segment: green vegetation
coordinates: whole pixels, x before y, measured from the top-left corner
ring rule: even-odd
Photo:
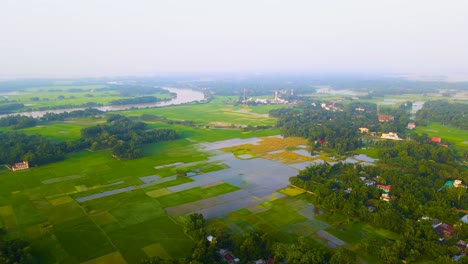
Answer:
[[[465,188],[440,188],[445,182],[460,179],[467,183],[466,169],[454,158],[452,146],[445,148],[428,143],[423,136],[410,137],[416,141],[380,141],[371,136],[358,133],[357,127],[368,127],[375,132],[395,131],[406,136],[410,103],[403,101],[379,108],[382,114],[395,116],[394,122],[378,123],[375,97],[384,94],[374,91],[363,103],[338,95],[324,95],[323,98],[346,99],[335,104],[336,112],[322,109],[320,100],[306,100],[307,104],[290,106],[276,105],[238,105],[239,91],[233,90],[230,96],[217,96],[207,103],[121,111],[117,115],[89,110],[65,114],[50,114],[40,119],[13,117],[0,120],[2,143],[3,163],[18,162],[32,156],[37,157],[29,170],[14,172],[0,166],[0,247],[14,247],[28,260],[30,254],[40,263],[124,262],[171,263],[220,263],[219,248],[227,249],[244,261],[272,258],[278,263],[351,263],[357,261],[371,263],[395,263],[405,260],[409,262],[448,258],[454,255],[455,236],[445,242],[448,246],[436,244],[437,238],[428,222],[418,221],[423,216],[436,218],[457,227],[457,237],[465,238],[468,233],[466,225],[457,226],[460,215],[453,207],[466,209],[468,205]],[[169,210],[204,209],[202,203],[225,203],[224,198],[250,192],[250,182],[234,183],[229,180],[198,184],[197,180],[211,172],[228,169],[228,162],[207,160],[213,153],[202,150],[203,143],[230,139],[272,136],[280,134],[307,137],[261,138],[258,144],[246,144],[222,149],[240,157],[243,153],[288,164],[311,161],[320,158],[328,162],[336,160],[337,154],[364,154],[380,160],[373,166],[364,167],[358,164],[325,164],[307,168],[291,179],[291,183],[308,191],[285,186],[270,195],[259,194],[248,196],[252,205],[219,217],[205,219],[199,213],[186,217]],[[24,93],[7,95],[0,104],[9,108],[15,104],[34,109],[117,102],[132,102],[143,98],[161,100],[174,96],[151,86],[103,85],[78,85],[64,81],[58,85],[25,88]],[[417,126],[415,133],[437,136],[460,147],[466,146],[466,131],[443,125],[432,117],[427,119],[427,127]],[[360,177],[392,186],[390,202],[381,200],[382,191],[372,186],[366,186]],[[165,131],[178,136],[169,142],[150,137],[156,131]],[[123,154],[137,150],[139,159],[114,159],[112,155],[134,158]],[[323,151],[312,157],[301,155],[295,152],[309,151],[313,148]],[[270,88],[252,90],[252,94],[272,94]],[[400,88],[390,89],[391,98],[400,98]],[[52,151],[59,153],[58,158],[44,161]],[[411,96],[412,100],[426,98],[423,94]],[[217,242],[211,243],[205,238],[211,234]],[[366,142],[365,149],[360,148],[362,139]],[[2,251],[0,258],[11,258]],[[195,188],[176,188],[183,184]],[[326,245],[338,246],[330,250]]]
[[[419,134],[423,134],[424,133],[428,135],[428,137],[434,137],[432,136],[440,137],[443,141],[455,144],[457,147],[468,148],[468,130],[462,130],[449,125],[443,125],[439,123],[435,122],[431,122],[424,126],[418,126],[414,131]]]
[[[256,126],[260,125],[265,126],[273,126],[275,123],[275,118],[266,117],[259,114],[266,114],[266,110],[279,107],[280,106],[260,106],[249,108],[247,108],[246,112],[239,112],[240,107],[234,107],[235,101],[227,97],[216,97],[208,103],[192,105],[183,105],[152,109],[141,109],[122,111],[121,114],[126,115],[135,115],[139,116],[146,115],[153,115],[162,116],[172,120],[188,120],[193,121],[198,124],[212,127],[221,126],[225,126],[229,127],[231,124],[238,125],[249,125]]]
[[[203,188],[205,187],[198,187],[179,192],[174,193],[163,196],[158,198],[158,202],[160,203],[162,207],[170,207],[178,205],[192,202],[203,199],[217,196],[222,194],[239,190],[239,188],[225,183],[211,187]]]
[[[112,101],[125,100],[129,97],[135,97],[143,94],[151,96],[157,100],[165,100],[169,99],[173,96],[166,90],[154,88],[148,89],[139,86],[129,87],[117,85],[100,85],[60,85],[36,87],[29,87],[25,89],[17,94],[12,94],[0,101],[0,112],[15,112],[29,110],[61,109],[75,107],[86,107],[102,105],[110,105]],[[129,93],[128,90],[134,90]]]

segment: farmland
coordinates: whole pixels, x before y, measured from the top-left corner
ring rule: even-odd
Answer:
[[[0,166],[0,226],[6,239],[22,238],[29,242],[39,263],[137,263],[150,257],[186,257],[194,245],[194,238],[184,230],[185,215],[201,212],[207,220],[207,231],[212,232],[218,229],[226,229],[235,234],[243,234],[255,230],[262,230],[281,243],[293,243],[300,236],[312,237],[315,242],[333,249],[342,246],[359,253],[362,262],[373,263],[377,261],[375,254],[369,253],[366,243],[371,239],[383,242],[400,238],[396,233],[356,221],[340,213],[324,211],[313,204],[312,193],[288,186],[290,178],[309,165],[337,162],[336,154],[313,150],[308,139],[297,137],[282,137],[280,129],[272,128],[277,120],[266,115],[269,110],[283,107],[278,105],[238,106],[234,104],[236,97],[220,96],[207,103],[156,108],[124,110],[116,113],[147,123],[147,129],[168,128],[176,130],[179,136],[176,140],[142,145],[144,157],[133,160],[119,160],[111,156],[110,150],[84,150],[68,154],[63,161],[15,172]],[[40,122],[38,126],[15,130],[30,135],[40,134],[57,143],[80,139],[81,129],[104,123],[110,113],[105,113],[99,118],[74,118],[61,122]],[[459,146],[464,145],[464,132],[432,123],[425,127],[418,127],[415,132],[441,136]],[[377,157],[377,148],[371,149],[357,149],[356,153]],[[175,122],[185,120],[195,121],[193,126]],[[363,162],[351,156],[347,162]],[[9,127],[1,131],[12,131]]]

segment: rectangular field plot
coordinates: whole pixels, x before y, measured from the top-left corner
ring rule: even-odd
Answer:
[[[81,263],[83,264],[106,264],[110,263],[115,264],[126,264],[127,262],[125,261],[120,253],[121,252],[115,252],[108,254],[85,262]]]
[[[395,240],[399,239],[399,235],[388,230],[376,228],[364,223],[349,223],[330,227],[325,230],[329,233],[346,242],[354,244],[358,242],[365,237],[370,237]]]
[[[167,253],[160,243],[154,243],[143,248],[143,250],[149,258],[156,257],[169,257]]]
[[[130,203],[126,203],[108,212],[116,219],[121,226],[125,226],[137,224],[155,218],[165,215],[164,211],[158,204],[158,203],[148,198],[148,200],[143,200],[136,202]]]
[[[0,207],[0,219],[2,222],[4,228],[7,229],[7,230],[16,228],[16,220],[14,215],[13,210],[11,206],[4,206]]]
[[[256,214],[260,217],[261,217],[271,224],[277,227],[281,227],[292,224],[304,221],[306,218],[301,215],[297,213],[293,210],[286,208],[273,207],[270,210]]]
[[[167,195],[172,193],[172,191],[171,191],[166,188],[161,188],[163,189],[159,189],[146,192],[147,195],[152,198],[156,198],[162,196]]]
[[[212,187],[204,188],[198,187],[179,192],[171,194],[157,198],[158,200],[164,208],[192,202],[206,198],[208,198],[235,191],[240,189],[239,188],[228,184],[220,184]]]
[[[165,210],[168,214],[172,216],[189,214],[201,209],[217,205],[218,204],[220,204],[226,202],[218,197],[212,197],[210,198],[204,199],[193,202],[180,205],[172,207],[165,208]]]
[[[50,203],[55,206],[63,204],[70,202],[74,201],[73,200],[70,196],[64,196],[62,197],[50,200],[49,199],[49,203]]]
[[[170,256],[178,258],[185,255],[189,252],[194,242],[182,231],[182,227],[174,222],[168,217],[164,216],[158,218],[152,219],[148,221],[107,233],[123,256],[128,263],[138,263],[143,259],[148,257],[147,253],[154,254],[162,254],[163,250]],[[159,243],[163,248],[159,250],[150,246]],[[145,247],[147,252],[145,253]]]
[[[92,259],[109,253],[115,251],[115,250],[103,232],[87,217],[84,217],[77,219],[53,226],[55,230],[55,235],[67,253],[75,259],[80,262]]]
[[[116,221],[114,217],[109,212],[105,211],[104,212],[100,212],[95,214],[89,215],[89,216],[93,222],[94,221],[97,225],[102,226],[113,222]]]
[[[305,191],[296,188],[290,187],[286,187],[286,188],[278,190],[279,193],[283,193],[284,194],[292,197],[305,193]]]
[[[47,216],[48,218],[54,225],[57,224],[65,222],[82,217],[86,216],[86,215],[82,208],[79,206],[74,202],[70,202],[68,203],[67,203],[55,206],[47,210]]]

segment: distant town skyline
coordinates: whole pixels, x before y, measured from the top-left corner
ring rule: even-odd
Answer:
[[[431,0],[381,0],[326,1],[304,0],[283,1],[279,0],[245,0],[229,1],[209,0],[187,1],[137,0],[133,1],[113,0],[89,0],[71,1],[49,0],[2,0],[0,6],[0,79],[12,77],[83,77],[145,75],[184,72],[237,72],[266,73],[270,72],[353,73],[385,74],[419,79],[439,77],[451,81],[468,81],[468,1],[462,0],[441,1]]]

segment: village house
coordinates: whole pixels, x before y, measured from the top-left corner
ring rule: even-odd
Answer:
[[[22,161],[24,162],[14,164],[11,168],[14,172],[15,171],[29,169],[29,165],[28,161]]]
[[[466,224],[468,224],[468,214],[464,215],[464,216],[460,218],[460,221]]]
[[[367,128],[359,128],[360,133],[369,133],[369,129]]]
[[[377,188],[381,190],[382,190],[387,193],[391,191],[391,187],[392,186],[388,185],[377,184]]]
[[[440,223],[433,228],[434,232],[442,239],[449,238],[453,235],[453,230],[454,232],[453,226],[444,223]]]
[[[219,253],[223,260],[228,263],[239,263],[240,261],[240,259],[235,257],[229,250],[225,249],[220,249],[218,253]]]
[[[459,187],[463,187],[462,182],[462,180],[454,180],[453,185],[453,187],[458,188]]]
[[[430,140],[430,142],[441,143],[441,139],[442,138],[438,137],[433,136]]]
[[[402,139],[398,137],[397,133],[393,132],[388,132],[390,133],[382,133],[382,134],[381,138],[385,139],[396,140],[402,140]]]
[[[394,121],[394,117],[392,116],[380,115],[382,116],[378,116],[378,121],[381,122]]]
[[[380,199],[381,200],[388,202],[390,202],[391,199],[393,199],[393,196],[388,193],[382,193]]]
[[[416,127],[415,123],[411,122],[409,124],[408,122],[407,128],[411,130],[416,128]]]

